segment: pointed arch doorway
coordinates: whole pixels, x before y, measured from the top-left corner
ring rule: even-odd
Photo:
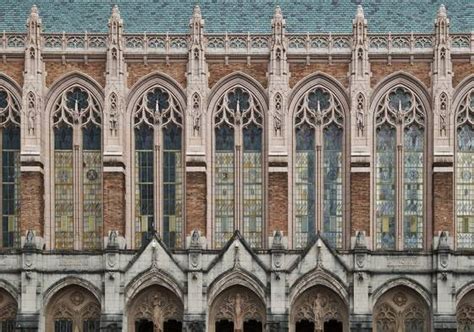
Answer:
[[[349,331],[348,326],[348,310],[346,305],[338,294],[326,287],[322,286],[315,286],[305,291],[297,298],[292,307],[291,312],[291,323],[290,332],[344,332]]]
[[[247,288],[242,286],[232,286],[218,295],[212,303],[209,318],[209,332],[264,332],[263,327],[265,323],[265,316],[266,311],[265,306],[261,299],[253,292]]]
[[[128,307],[128,331],[133,332],[182,332],[183,307],[183,303],[174,293],[167,289],[158,285],[154,285],[146,288],[139,292],[135,298],[133,298]]]

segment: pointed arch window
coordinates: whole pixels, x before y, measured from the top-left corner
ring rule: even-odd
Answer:
[[[472,89],[464,98],[457,110],[456,121],[456,149],[455,190],[456,206],[457,244],[458,248],[465,248],[474,249],[474,89]]]
[[[0,161],[1,165],[1,199],[0,201],[2,214],[0,243],[2,248],[13,247],[18,247],[20,239],[19,228],[19,200],[20,196],[19,192],[20,172],[20,107],[18,102],[14,96],[7,90],[0,86],[0,145],[2,156]]]
[[[102,189],[102,114],[99,103],[93,95],[80,85],[74,85],[60,95],[54,106],[53,118],[54,138],[54,201],[55,249],[98,249],[102,248],[103,228]]]
[[[322,86],[317,86],[306,92],[298,103],[294,119],[295,137],[294,172],[294,214],[295,220],[294,239],[296,248],[302,248],[314,237],[317,231],[321,232],[331,245],[338,248],[342,247],[343,209],[343,190],[344,176],[343,172],[344,150],[344,116],[341,104],[334,94]]]
[[[223,246],[230,237],[235,229],[240,229],[246,240],[254,247],[262,247],[263,235],[263,185],[264,181],[263,170],[263,148],[264,144],[263,125],[264,121],[262,107],[253,94],[243,87],[237,86],[225,93],[218,103],[214,115],[214,147],[215,151],[214,158],[214,246],[219,248]]]
[[[152,233],[160,232],[165,243],[171,248],[182,247],[184,234],[183,211],[184,204],[183,199],[183,141],[183,113],[179,104],[169,91],[161,87],[153,87],[145,92],[139,99],[134,111],[133,120],[135,152],[134,157],[135,172],[134,176],[135,186],[135,244],[137,248],[146,243]]]
[[[399,249],[422,249],[423,245],[424,226],[425,166],[426,162],[425,145],[426,138],[425,121],[425,111],[419,98],[415,93],[403,86],[396,86],[384,95],[377,106],[375,118],[375,214],[376,236],[376,248],[392,250]],[[402,243],[397,243],[398,233],[402,239]]]

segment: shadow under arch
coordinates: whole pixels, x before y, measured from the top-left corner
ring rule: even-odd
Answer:
[[[382,285],[375,289],[372,295],[372,301],[373,305],[378,301],[381,296],[389,290],[396,287],[401,286],[407,287],[412,290],[420,296],[425,302],[428,307],[431,307],[431,293],[424,287],[416,281],[406,278],[395,278],[386,282]]]
[[[0,87],[2,87],[9,91],[14,97],[19,105],[21,105],[22,95],[22,89],[20,85],[12,78],[6,74],[4,73],[0,73]]]
[[[454,91],[451,106],[452,104],[452,109],[455,116],[460,104],[464,98],[471,89],[474,89],[474,74],[471,74],[463,79],[456,87]]]

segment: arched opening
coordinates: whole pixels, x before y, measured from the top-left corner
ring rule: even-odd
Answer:
[[[18,306],[16,301],[9,293],[4,290],[0,290],[0,332],[11,332],[15,331],[16,320],[17,308]]]
[[[242,286],[232,286],[227,289],[218,295],[212,304],[209,316],[209,332],[263,332],[263,327],[265,323],[265,306],[261,299],[253,292],[247,288]]]
[[[430,331],[430,312],[423,298],[413,290],[404,286],[399,286],[389,290],[378,299],[373,310],[373,326],[374,332],[383,332],[390,331],[405,332]]]
[[[472,290],[464,296],[458,304],[456,314],[458,326],[458,330],[464,332],[474,332],[474,290]]]
[[[338,294],[326,287],[322,286],[315,286],[303,292],[295,301],[292,307],[291,318],[291,326],[290,330],[296,332],[338,332],[349,331],[348,322],[348,310],[347,306]]]
[[[100,329],[100,321],[101,307],[99,302],[95,296],[89,291],[81,286],[73,285],[64,288],[55,294],[49,302],[46,311],[46,331],[57,332],[98,332]]]
[[[138,293],[128,306],[128,331],[133,332],[175,332],[182,331],[183,307],[182,301],[171,291],[158,285],[154,285],[146,288]]]

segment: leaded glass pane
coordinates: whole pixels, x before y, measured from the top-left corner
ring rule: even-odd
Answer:
[[[9,126],[2,129],[2,247],[17,247],[19,244],[19,192],[20,170],[20,128],[16,126]]]
[[[342,172],[342,158],[343,130],[333,123],[324,129],[324,146],[323,177],[324,186],[323,199],[323,233],[325,237],[332,246],[339,248],[342,246],[342,220],[343,202],[342,181],[343,177]]]
[[[182,169],[183,167],[181,149],[182,143],[181,128],[174,124],[169,124],[163,131],[164,146],[163,155],[163,215],[164,219],[163,228],[163,238],[166,244],[170,247],[182,247],[183,229],[183,221],[182,210],[183,200],[182,185],[183,179]]]
[[[135,209],[135,247],[140,247],[142,243],[146,243],[149,233],[155,230],[154,192],[154,163],[153,140],[154,133],[152,129],[146,126],[142,126],[135,129]]]
[[[215,246],[218,248],[222,247],[232,235],[234,228],[234,143],[233,145],[234,136],[233,129],[226,126],[215,129],[216,136],[215,171]]]
[[[405,129],[404,144],[404,245],[406,249],[421,249],[423,245],[423,213],[424,209],[423,205],[424,159],[424,129],[412,124],[411,126]]]
[[[396,172],[395,163],[396,159],[395,155],[396,151],[396,133],[395,129],[387,124],[384,124],[377,128],[376,141],[376,245],[377,249],[395,249],[395,204],[396,206],[395,185]]]
[[[54,130],[55,140],[54,165],[55,201],[55,247],[58,249],[74,249],[74,216],[73,193],[73,162],[72,139],[72,128],[62,124]]]
[[[315,174],[315,138],[314,129],[307,124],[304,124],[296,129],[296,144],[295,167],[295,232],[295,247],[300,248],[305,246],[311,237],[315,235]]]
[[[263,223],[262,219],[263,211],[262,206],[263,202],[262,183],[263,185],[262,174],[262,129],[255,124],[251,124],[243,130],[244,144],[243,167],[243,184],[244,188],[243,209],[243,233],[245,238],[252,247],[262,247],[262,231]]]
[[[83,328],[82,332],[99,332],[100,330],[100,320],[87,320],[83,322]]]
[[[456,206],[457,228],[457,242],[459,248],[474,248],[474,127],[467,123],[458,128],[457,137],[456,170]]]
[[[0,322],[0,332],[15,332],[16,330],[16,321],[14,320],[5,320]]]

